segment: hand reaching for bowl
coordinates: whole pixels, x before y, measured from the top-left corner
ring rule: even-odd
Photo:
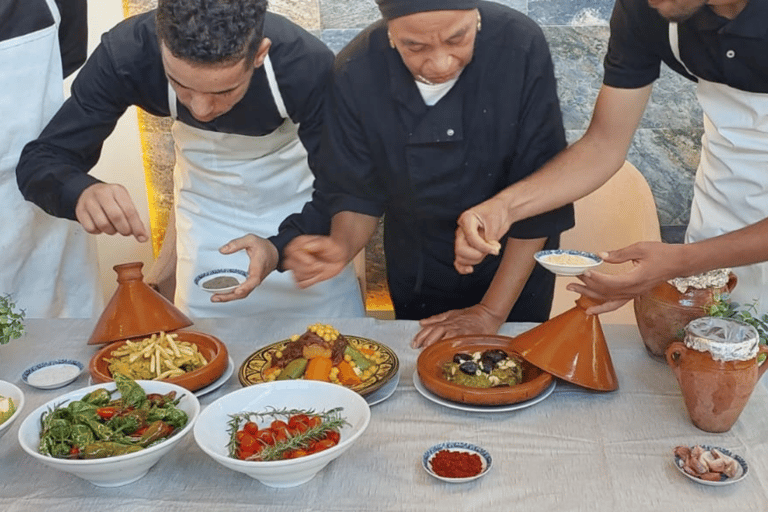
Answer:
[[[464,309],[452,310],[420,320],[421,329],[411,342],[411,348],[424,348],[442,339],[468,334],[497,333],[504,319],[499,319],[493,315],[487,307],[480,303]]]
[[[596,299],[606,301],[600,305],[591,307],[586,310],[587,314],[599,314],[615,310],[630,300],[649,291],[660,282],[676,277],[686,273],[678,269],[686,267],[681,262],[681,245],[672,245],[659,242],[640,242],[618,250],[599,253],[604,262],[615,264],[631,261],[635,268],[624,274],[612,275],[589,270],[578,277],[584,284],[572,283],[567,286],[568,290]]]
[[[249,234],[233,240],[218,249],[223,254],[232,254],[241,250],[245,250],[250,260],[248,271],[248,276],[245,281],[232,291],[227,293],[216,293],[211,298],[211,302],[227,302],[247,297],[277,266],[279,257],[276,247],[268,240],[253,234]]]
[[[328,236],[310,235],[302,235],[293,239],[286,247],[284,254],[283,266],[288,270],[292,271],[297,285],[301,288],[306,288],[312,285],[329,279],[339,274],[350,261],[347,248],[338,243],[332,238]]]

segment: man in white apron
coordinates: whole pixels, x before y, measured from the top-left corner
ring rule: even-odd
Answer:
[[[73,85],[73,100],[66,103],[39,139],[26,148],[18,169],[19,184],[26,197],[58,216],[76,216],[89,233],[119,233],[145,241],[148,235],[130,198],[121,186],[102,183],[87,174],[104,139],[128,105],[136,105],[153,114],[175,118],[172,132],[176,149],[174,180],[175,204],[176,304],[191,317],[243,316],[264,312],[311,317],[361,316],[363,312],[360,288],[351,265],[333,283],[310,290],[299,290],[288,273],[268,273],[277,263],[279,251],[295,234],[328,230],[327,220],[303,223],[301,214],[282,221],[302,208],[312,195],[312,175],[308,164],[318,148],[324,84],[334,56],[322,43],[291,22],[266,11],[266,0],[214,0],[203,5],[193,0],[159,0],[158,9],[123,21],[106,34]],[[235,293],[214,298],[195,284],[195,276],[219,269],[249,271],[248,281]],[[43,189],[49,170],[41,164],[52,147],[69,171],[62,168],[55,197]],[[249,250],[224,253],[219,248],[251,232]],[[245,248],[240,241],[228,245]],[[268,253],[268,264],[261,260]]]
[[[682,1],[617,0],[611,22],[611,37],[605,63],[604,83],[595,106],[592,122],[584,136],[525,181],[514,185],[490,200],[466,211],[460,219],[456,242],[456,267],[465,272],[494,249],[491,243],[515,221],[583,196],[599,187],[622,165],[662,62],[682,75],[697,81],[697,96],[704,112],[704,133],[686,244],[640,243],[602,255],[610,264],[633,260],[637,266],[628,274],[613,276],[591,271],[581,277],[585,285],[571,285],[568,289],[609,301],[588,311],[595,313],[608,311],[645,292],[663,280],[702,273],[712,269],[732,267],[739,279],[730,299],[746,307],[756,301],[757,313],[768,309],[768,189],[768,30],[768,2],[757,0]]]
[[[0,8],[0,116],[3,121],[0,136],[0,203],[3,209],[0,233],[0,295],[9,294],[18,307],[24,310],[27,317],[65,317],[88,318],[98,315],[102,307],[102,294],[98,281],[98,264],[94,242],[77,223],[51,217],[34,205],[25,201],[16,184],[15,168],[24,145],[36,137],[63,102],[63,73],[59,34],[62,18],[54,0],[6,0]],[[84,2],[67,0],[60,3],[68,16],[65,31],[78,22],[71,19],[81,17],[85,21]],[[81,54],[85,56],[86,34],[80,33]],[[83,60],[76,63],[67,63],[68,74]]]

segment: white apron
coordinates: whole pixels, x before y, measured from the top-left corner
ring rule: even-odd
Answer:
[[[696,175],[690,222],[686,234],[686,242],[693,242],[714,237],[751,225],[768,217],[768,94],[745,92],[723,84],[709,82],[698,77],[697,96],[703,110],[704,129],[700,162]],[[732,269],[738,277],[738,283],[731,295],[733,300],[745,306],[758,299],[757,310],[762,314],[768,307],[768,262]],[[671,48],[676,58],[681,62],[678,39],[677,24],[671,22],[669,31]]]
[[[98,262],[94,237],[87,234],[78,223],[48,215],[34,204],[25,201],[18,188],[15,170],[24,145],[37,137],[63,102],[62,66],[58,37],[60,16],[53,0],[46,0],[54,18],[55,24],[42,30],[0,42],[0,172],[0,198],[2,225],[0,232],[0,294],[10,294],[18,307],[25,310],[27,317],[61,317],[92,318],[102,311],[103,298],[99,283]]]
[[[201,273],[217,269],[248,269],[249,259],[245,250],[229,255],[220,254],[218,248],[233,239],[252,233],[264,238],[276,234],[279,224],[289,215],[300,211],[306,202],[311,200],[313,176],[308,166],[306,151],[298,137],[298,126],[289,118],[276,82],[269,56],[263,62],[274,101],[285,121],[277,130],[265,136],[248,136],[207,131],[192,127],[177,120],[173,123],[172,132],[176,150],[174,182],[177,242],[176,305],[190,317],[212,317],[245,316],[263,313],[302,316],[319,320],[325,317],[355,317],[364,315],[360,288],[351,264],[337,277],[303,290],[298,288],[290,272],[273,272],[245,299],[222,303],[211,303],[211,294],[194,285],[194,278]],[[177,118],[176,97],[173,88],[169,86],[169,102],[173,119]]]

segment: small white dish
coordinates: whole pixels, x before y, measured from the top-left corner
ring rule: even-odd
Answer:
[[[492,457],[486,450],[478,446],[469,443],[457,441],[449,441],[434,445],[425,452],[422,457],[422,466],[428,474],[440,480],[451,483],[462,483],[475,480],[483,476],[491,469],[492,463]],[[480,455],[482,466],[481,471],[476,475],[470,477],[460,478],[453,478],[441,476],[434,472],[431,465],[431,461],[436,454],[444,450],[459,452],[463,452]]]
[[[684,475],[690,479],[702,485],[715,486],[723,486],[733,484],[742,480],[747,476],[749,469],[747,462],[740,456],[724,448],[707,445],[700,445],[703,449],[708,450],[716,449],[722,453],[736,460],[739,466],[735,475],[730,478],[726,477],[722,480],[718,481],[711,481],[702,479],[688,473],[683,468],[684,462],[680,457],[676,456],[674,458],[675,467]]]
[[[62,387],[74,381],[81,373],[85,366],[79,361],[67,359],[60,359],[58,360],[49,361],[39,363],[25,370],[22,374],[22,379],[26,384],[39,389],[54,389]]]
[[[23,392],[16,386],[8,382],[0,380],[0,396],[12,399],[16,411],[6,420],[0,424],[0,438],[9,430],[11,425],[19,416],[25,404],[25,398]]]
[[[247,279],[247,272],[239,269],[216,269],[201,274],[194,278],[194,283],[203,290],[210,293],[227,293],[234,290]]]
[[[533,256],[537,262],[555,274],[565,276],[574,276],[583,274],[586,270],[600,265],[603,261],[600,257],[592,253],[582,251],[557,249],[558,250],[547,250],[538,252]]]

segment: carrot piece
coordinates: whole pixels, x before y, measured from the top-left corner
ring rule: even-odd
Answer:
[[[351,386],[358,385],[362,382],[360,378],[354,371],[351,365],[347,361],[343,360],[336,366],[339,370],[338,378],[341,383],[347,386]]]
[[[315,357],[310,359],[307,365],[304,375],[305,379],[310,380],[329,381],[330,371],[333,365],[332,360],[327,357]]]
[[[359,346],[361,347],[357,347],[357,350],[364,354],[368,356],[372,356],[376,354],[376,350],[375,349],[367,348],[369,347]]]

